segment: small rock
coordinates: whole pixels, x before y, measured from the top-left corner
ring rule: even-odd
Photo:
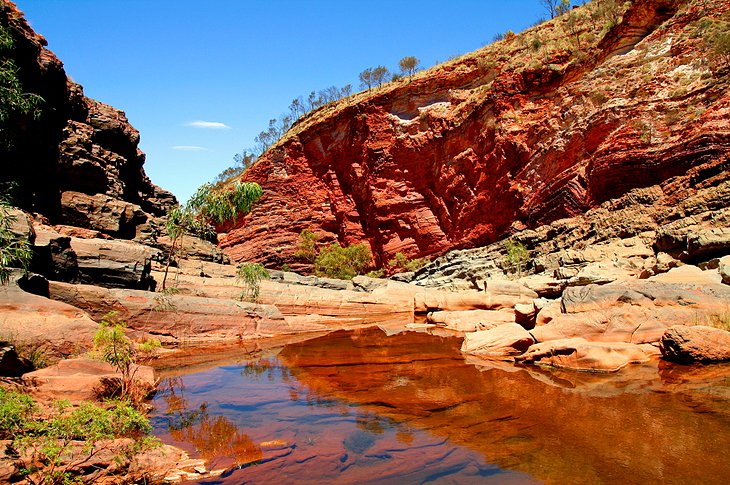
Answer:
[[[515,305],[514,311],[515,315],[515,321],[526,329],[531,329],[535,327],[535,322],[537,310],[534,304],[519,304]]]

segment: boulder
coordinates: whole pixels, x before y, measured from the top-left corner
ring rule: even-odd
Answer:
[[[713,256],[724,255],[730,253],[730,228],[726,227],[718,227],[699,231],[695,233],[690,233],[687,237],[687,250],[689,258],[693,260],[706,260]]]
[[[127,323],[130,330],[168,338],[173,342],[202,342],[229,341],[311,330],[309,326],[298,327],[286,321],[280,311],[275,306],[243,302],[231,299],[210,298],[179,294],[156,293],[136,290],[110,289],[87,285],[74,285],[58,282],[50,282],[51,297],[87,310],[99,320],[110,311],[116,311],[119,318]]]
[[[81,283],[98,285],[109,288],[154,289],[157,284],[151,274],[151,259],[158,256],[159,251],[146,246],[129,241],[117,240],[87,239],[71,238],[70,245],[77,257],[78,278]]]
[[[721,257],[719,260],[718,265],[718,271],[720,275],[722,282],[727,285],[730,285],[730,255]]]
[[[637,363],[649,361],[651,353],[646,352],[644,346],[621,342],[590,342],[582,338],[570,338],[534,344],[522,355],[515,358],[517,363],[546,365],[580,371],[615,372],[631,363]]]
[[[436,325],[445,327],[453,330],[467,332],[472,332],[480,330],[487,330],[506,323],[511,323],[515,322],[515,312],[508,309],[501,310],[479,310],[457,311],[438,311],[429,313],[427,317],[428,322]]]
[[[33,248],[34,253],[31,270],[44,275],[48,278],[60,281],[73,282],[77,281],[79,274],[77,257],[71,246],[71,236],[61,234],[49,226],[38,223],[33,226],[36,236]]]
[[[516,304],[514,310],[516,323],[520,324],[520,325],[529,330],[535,327],[537,310],[535,304],[531,303],[532,304]]]
[[[424,313],[441,310],[450,311],[475,310],[479,309],[486,310],[497,310],[505,308],[511,308],[520,303],[526,304],[531,303],[532,299],[537,298],[537,293],[523,286],[516,284],[502,284],[490,281],[484,292],[473,291],[448,292],[437,290],[422,290],[415,295],[414,307],[416,313]]]
[[[693,308],[671,307],[647,307],[628,305],[620,305],[613,308],[576,313],[562,314],[555,314],[549,323],[537,326],[530,331],[537,342],[543,342],[578,337],[584,338],[591,341],[624,342],[637,344],[650,343],[656,343],[668,327],[696,319],[699,311]]]
[[[86,358],[65,359],[52,366],[24,374],[22,380],[30,394],[35,398],[42,401],[50,401],[64,399],[74,402],[99,400],[117,395],[121,388],[122,376],[109,364],[103,361]],[[144,392],[148,392],[154,389],[156,384],[154,371],[151,367],[134,365],[131,369],[131,375]]]
[[[72,191],[66,191],[61,194],[61,215],[66,225],[81,227],[102,232],[117,237],[128,239],[135,237],[137,226],[145,222],[147,217],[143,210],[137,205],[117,199],[108,195],[102,194],[89,195],[84,193]]]
[[[694,326],[678,325],[670,328],[662,335],[660,342],[660,350],[665,359],[682,363],[701,362],[716,362],[730,360],[730,332],[720,329],[702,325]]]
[[[83,352],[91,347],[93,337],[99,325],[91,319],[87,313],[71,305],[22,291],[15,283],[11,282],[7,285],[0,287],[0,330],[4,338],[27,345],[41,348],[51,360]]]
[[[565,282],[543,273],[541,274],[527,276],[519,279],[519,282],[531,290],[537,293],[541,297],[556,297],[560,295],[566,286]]]
[[[683,265],[671,269],[667,272],[650,277],[649,281],[672,284],[700,286],[709,285],[715,285],[722,282],[722,277],[715,271],[703,270],[696,266],[692,265]]]
[[[461,348],[462,352],[485,357],[509,358],[523,353],[535,342],[532,336],[523,327],[516,323],[507,323],[488,330],[467,333]]]
[[[215,244],[197,237],[186,235],[183,242],[182,252],[183,258],[195,261],[216,263],[219,264],[225,264],[231,261]],[[171,242],[170,238],[166,235],[161,235],[156,238],[156,245],[164,249],[165,254],[169,253]],[[144,242],[136,238],[135,242]]]
[[[562,304],[560,300],[550,300],[543,298],[533,300],[537,313],[535,320],[535,326],[541,326],[549,323],[563,313],[561,309]]]

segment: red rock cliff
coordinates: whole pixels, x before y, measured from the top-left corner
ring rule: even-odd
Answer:
[[[261,183],[265,195],[250,215],[221,237],[221,246],[233,259],[262,261],[269,265],[292,263],[299,233],[309,227],[322,235],[324,241],[335,240],[348,244],[367,240],[377,262],[388,261],[398,250],[412,257],[442,253],[450,249],[485,245],[523,227],[532,227],[583,212],[634,188],[653,185],[730,151],[730,103],[728,69],[712,51],[702,27],[727,18],[729,1],[697,1],[648,0],[635,3],[612,23],[611,14],[599,15],[595,2],[513,37],[417,75],[412,81],[395,82],[317,110],[302,119],[246,173],[245,178]]]

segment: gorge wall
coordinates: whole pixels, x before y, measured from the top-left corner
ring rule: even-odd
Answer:
[[[0,24],[12,39],[13,47],[1,53],[3,58],[14,61],[23,91],[39,95],[43,100],[39,106],[38,116],[18,116],[8,121],[11,144],[0,148],[3,165],[0,182],[14,185],[13,197],[16,204],[26,210],[46,217],[50,223],[93,229],[117,237],[133,239],[149,219],[164,215],[168,207],[176,203],[174,196],[152,184],[143,169],[145,155],[138,149],[139,133],[128,121],[124,112],[84,96],[82,87],[69,79],[60,60],[46,48],[47,40],[33,31],[13,3],[3,0],[0,4]]]
[[[265,195],[250,214],[220,236],[221,246],[234,260],[255,260],[273,266],[298,263],[294,255],[301,230],[314,229],[324,242],[368,242],[379,265],[401,251],[410,257],[441,254],[451,249],[483,246],[515,232],[579,214],[637,188],[653,186],[701,166],[708,175],[727,171],[727,154],[730,149],[730,74],[725,57],[717,56],[706,36],[711,26],[730,20],[730,1],[645,0],[633,3],[625,13],[597,10],[608,2],[595,2],[489,46],[408,78],[350,97],[307,114],[243,176],[262,185]],[[677,179],[691,189],[692,177]]]

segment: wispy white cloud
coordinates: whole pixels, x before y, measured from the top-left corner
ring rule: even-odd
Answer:
[[[171,147],[173,150],[182,151],[194,152],[207,151],[207,148],[202,147],[198,146],[179,145],[177,146],[173,146]]]
[[[212,121],[207,121],[198,120],[187,123],[186,126],[197,128],[208,129],[231,129],[231,127],[222,122]]]

